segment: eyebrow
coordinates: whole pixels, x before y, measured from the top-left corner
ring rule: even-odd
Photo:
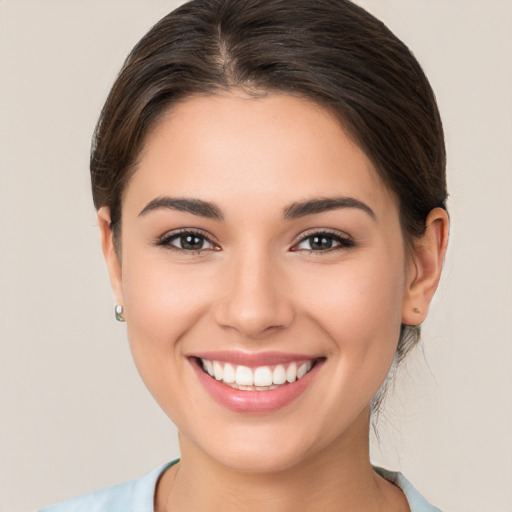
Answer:
[[[223,220],[224,216],[220,210],[215,204],[205,201],[199,199],[187,198],[157,197],[148,203],[139,214],[139,217],[157,209],[164,208],[191,213],[195,215],[217,220]]]
[[[300,218],[305,216],[343,208],[357,208],[367,213],[372,219],[376,220],[376,216],[373,210],[365,203],[357,199],[349,197],[336,197],[332,198],[320,198],[293,203],[284,209],[284,218],[288,220]],[[155,198],[146,205],[138,215],[143,216],[152,211],[163,208],[187,212],[196,215],[216,220],[224,220],[224,216],[219,207],[213,203],[199,199],[191,198],[174,198],[165,196]]]
[[[376,216],[373,210],[365,203],[357,199],[349,197],[335,197],[331,198],[322,198],[293,203],[284,210],[284,219],[295,219],[306,216],[311,214],[315,214],[337,209],[348,208],[356,208],[365,212],[374,220],[376,220]]]

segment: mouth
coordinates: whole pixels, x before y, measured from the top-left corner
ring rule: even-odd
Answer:
[[[218,381],[234,389],[245,391],[268,391],[277,389],[282,386],[293,383],[301,379],[311,371],[318,360],[314,359],[304,361],[294,361],[286,363],[274,365],[265,365],[252,368],[244,365],[238,365],[226,362],[201,358],[197,358],[198,364],[206,374]]]
[[[218,403],[236,413],[270,413],[275,412],[295,401],[308,389],[325,362],[326,357],[312,357],[273,353],[248,355],[238,352],[219,352],[190,355],[188,358],[200,383],[210,396]]]

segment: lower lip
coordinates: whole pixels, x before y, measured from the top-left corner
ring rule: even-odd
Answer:
[[[194,359],[191,362],[199,380],[216,402],[232,411],[240,413],[268,413],[276,411],[288,405],[300,396],[306,389],[315,377],[322,365],[322,361],[317,361],[313,368],[303,377],[295,382],[283,385],[273,390],[263,391],[246,391],[235,389],[211,377],[203,371],[198,361]]]

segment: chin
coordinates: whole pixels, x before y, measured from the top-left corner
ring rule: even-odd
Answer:
[[[190,437],[180,433],[180,442],[184,457],[190,450],[190,442],[194,445],[192,449],[196,454],[200,453],[204,454],[214,462],[235,471],[249,473],[271,474],[287,470],[300,465],[320,452],[333,441],[322,435],[322,431],[316,432],[303,430],[297,425],[270,424],[254,423],[250,425],[244,425],[238,424],[216,430],[211,424],[210,435],[206,439],[203,432],[190,433]]]
[[[240,446],[236,445],[222,450],[216,450],[210,453],[210,457],[216,460],[216,462],[235,471],[247,473],[256,473],[267,474],[278,473],[289,469],[300,464],[304,459],[304,455],[299,450],[287,449],[284,446],[279,449],[272,449],[268,446],[255,445],[249,446]]]

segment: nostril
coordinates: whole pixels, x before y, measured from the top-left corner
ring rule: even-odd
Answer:
[[[257,339],[263,337],[267,337],[282,329],[290,326],[293,321],[294,313],[292,306],[286,299],[269,298],[264,301],[262,297],[244,296],[218,305],[214,314],[216,323],[225,329],[233,329],[245,337]]]

